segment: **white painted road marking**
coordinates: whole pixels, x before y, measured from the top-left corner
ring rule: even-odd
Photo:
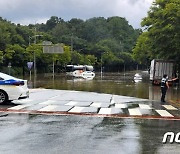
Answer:
[[[161,105],[164,106],[166,109],[171,110],[179,110],[171,105]]]
[[[101,108],[98,114],[111,114],[111,108]]]
[[[133,116],[142,116],[142,114],[139,109],[140,108],[135,108],[131,109],[128,109],[130,115]]]
[[[170,113],[165,110],[157,110],[155,111],[163,117],[174,117],[174,116],[170,114]]]
[[[101,108],[98,114],[117,114],[123,111],[120,110],[122,109],[115,108]]]
[[[45,101],[38,104],[48,104],[46,105],[56,102],[53,100],[47,100],[49,101]]]
[[[78,113],[97,113],[97,109],[99,108],[93,107],[78,107],[76,106],[69,111],[71,114],[71,112]]]
[[[13,100],[13,103],[28,103],[34,101],[31,99],[23,99],[19,100]]]
[[[8,108],[9,111],[9,109],[12,110],[20,110],[29,106],[31,105],[19,105],[12,107]]]
[[[126,104],[115,104],[115,108],[127,108],[129,106]]]
[[[149,105],[145,104],[139,104],[139,107],[142,109],[152,109]]]
[[[69,112],[81,113],[80,112],[86,107],[76,107],[72,108]]]
[[[108,107],[110,105],[107,103],[102,103],[94,102],[89,106],[96,107]]]
[[[74,101],[71,101],[65,104],[66,105],[74,106],[79,102]]]
[[[52,111],[59,106],[56,105],[49,105],[45,107],[40,109],[40,110],[37,111]]]

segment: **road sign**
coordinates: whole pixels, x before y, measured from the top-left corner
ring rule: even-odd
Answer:
[[[45,46],[51,46],[52,44],[52,42],[50,41],[43,41],[42,45]]]
[[[33,62],[27,62],[28,69],[31,70],[33,65]]]
[[[42,45],[43,45],[43,53],[55,53],[53,54],[63,53],[64,51],[63,46],[60,44],[54,44],[53,46],[52,42],[48,41],[44,41]]]

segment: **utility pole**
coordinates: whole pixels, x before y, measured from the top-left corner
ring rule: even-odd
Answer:
[[[35,84],[37,75],[36,62],[36,54],[34,49],[33,54],[33,63],[34,77],[34,86],[35,88]],[[35,35],[31,37],[29,35],[29,46],[31,43],[30,39],[31,40],[34,36],[34,43],[36,46],[37,41],[37,37],[40,36],[44,36],[42,35],[37,35],[37,31],[35,26]],[[30,79],[31,77],[31,71],[30,73]]]
[[[33,55],[34,67],[34,77],[36,77],[36,58],[35,51],[33,51]]]
[[[71,35],[71,53],[73,50],[73,32]]]

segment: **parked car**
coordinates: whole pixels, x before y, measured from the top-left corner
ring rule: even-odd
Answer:
[[[29,97],[29,90],[27,84],[27,80],[19,79],[14,77],[0,72],[0,103],[5,103],[5,102],[14,100],[21,99]]]

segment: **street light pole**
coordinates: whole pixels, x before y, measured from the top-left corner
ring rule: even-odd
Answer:
[[[32,37],[29,36],[29,45],[30,47]]]
[[[34,57],[33,56],[34,59],[34,77],[36,80],[36,59],[35,50],[33,55]],[[36,43],[36,26],[35,28],[35,33],[34,38],[35,36],[34,43],[35,45]]]
[[[34,66],[33,64],[34,68],[33,67],[34,70],[34,80],[36,80],[37,73],[36,66],[36,55],[34,50],[33,53],[33,60]],[[34,37],[34,43],[35,45],[37,41],[37,37],[42,36],[44,35],[36,35],[36,28],[35,30],[35,35],[34,36],[30,37],[29,35],[29,46],[31,44],[30,41],[31,38],[32,40],[32,37]]]
[[[34,67],[34,77],[36,77],[36,57],[35,52],[34,50],[33,55]]]
[[[71,35],[71,54],[73,51],[73,32]]]

